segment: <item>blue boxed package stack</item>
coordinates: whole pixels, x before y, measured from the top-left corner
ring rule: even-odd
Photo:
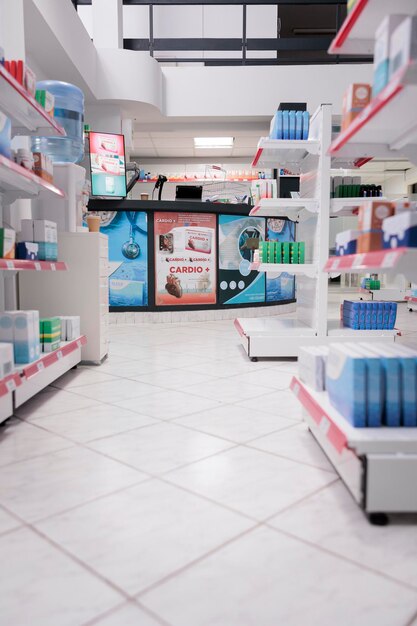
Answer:
[[[397,312],[397,303],[393,302],[372,302],[352,301],[344,300],[341,313],[344,326],[357,330],[394,330]]]
[[[309,135],[309,128],[310,116],[307,111],[281,110],[278,110],[275,114],[271,122],[270,131],[270,138],[278,140],[307,140]]]
[[[356,343],[330,344],[326,376],[326,387],[331,402],[344,418],[355,427],[417,427],[417,352],[405,346],[382,343],[365,343]]]

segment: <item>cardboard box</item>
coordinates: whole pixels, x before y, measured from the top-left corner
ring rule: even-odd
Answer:
[[[390,202],[376,199],[363,203],[359,208],[359,212],[358,229],[362,231],[381,230],[383,221],[394,214],[394,204]]]
[[[354,83],[350,85],[345,93],[343,102],[342,123],[342,130],[345,130],[352,122],[359,113],[364,110],[371,100],[371,87],[369,84],[361,83]]]
[[[51,183],[53,182],[53,164],[49,157],[42,153],[38,152],[34,152],[33,155],[34,163],[33,170],[35,174],[47,181]]]
[[[378,231],[373,231],[363,232],[358,236],[357,243],[357,253],[364,253],[372,251],[381,250],[383,246],[383,236],[382,229]]]
[[[8,228],[0,228],[0,258],[14,259],[15,257],[16,236],[16,232],[12,229]]]
[[[39,247],[37,243],[31,242],[19,242],[16,247],[16,258],[26,260],[38,260],[39,257],[38,254]]]
[[[57,224],[54,222],[46,220],[34,220],[34,242],[57,243]]]

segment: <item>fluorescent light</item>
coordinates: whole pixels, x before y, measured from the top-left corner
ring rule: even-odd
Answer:
[[[194,137],[194,147],[197,149],[230,149],[233,147],[234,137]]]

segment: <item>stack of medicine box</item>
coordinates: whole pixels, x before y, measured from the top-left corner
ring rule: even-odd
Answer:
[[[278,110],[275,114],[271,122],[270,129],[270,139],[279,140],[307,140],[309,135],[309,128],[310,116],[307,111],[296,110]]]
[[[39,358],[40,354],[39,319],[39,311],[6,311],[0,314],[0,342],[8,343],[13,345],[14,358],[15,364],[24,364],[29,363]]]
[[[53,317],[49,318],[45,318],[41,319],[39,323],[40,335],[42,346],[43,352],[52,352],[60,347],[61,335],[61,322],[59,317]]]
[[[328,346],[306,346],[300,348],[298,360],[298,372],[301,380],[317,391],[325,391],[326,366],[329,350]]]
[[[356,427],[417,427],[417,351],[395,344],[364,343],[356,343],[330,344],[326,376],[326,387],[331,402],[344,418]]]
[[[360,233],[357,240],[357,253],[363,253],[383,249],[383,223],[385,219],[395,214],[395,205],[391,202],[380,200],[371,200],[362,204],[359,209],[359,215],[358,226]]]
[[[261,263],[292,264],[305,264],[305,242],[285,242],[263,241],[259,241],[259,259]]]
[[[345,300],[341,306],[343,326],[358,330],[390,330],[394,329],[397,311],[397,303],[393,302],[362,302]]]
[[[19,235],[20,242],[24,245],[29,242],[37,244],[38,248],[38,259],[45,261],[56,261],[58,256],[57,243],[57,223],[46,220],[39,220],[23,219],[21,222],[21,231]],[[33,246],[27,246],[28,251],[30,247],[30,253],[34,254]]]
[[[81,336],[80,321],[80,316],[60,316],[61,330],[61,341],[70,341],[76,339]]]
[[[380,284],[381,286],[380,280],[368,278],[363,278],[361,282],[361,288],[368,290],[380,290]]]

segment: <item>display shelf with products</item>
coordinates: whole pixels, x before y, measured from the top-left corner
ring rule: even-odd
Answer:
[[[14,393],[14,397],[15,407],[18,407],[72,368],[76,366],[81,360],[81,348],[87,344],[87,337],[81,336],[74,340],[66,342],[62,342],[59,348],[49,353],[45,353],[37,360],[31,363],[24,365],[18,366],[17,370],[20,374],[23,383],[17,387]]]
[[[64,128],[56,122],[24,87],[0,64],[0,110],[9,117],[12,123],[12,130],[13,134],[37,134],[43,136],[47,136],[51,135],[62,136],[66,135]]]
[[[302,212],[315,213],[318,211],[319,204],[316,199],[302,198],[291,199],[279,198],[262,198],[258,204],[251,209],[250,214],[252,216],[281,217],[286,217],[294,221],[298,221]]]
[[[343,217],[348,216],[357,215],[358,211],[360,205],[368,199],[366,198],[359,197],[355,198],[335,198],[331,199],[330,206],[330,211],[331,215],[339,217]],[[384,198],[379,198],[382,200]]]
[[[252,167],[274,167],[299,166],[308,154],[318,154],[320,146],[320,142],[314,139],[302,140],[277,140],[264,137],[259,141],[256,153],[252,163]]]
[[[37,175],[32,171],[25,168],[19,165],[10,159],[0,155],[0,194],[3,194],[5,204],[10,204],[16,200],[26,198],[30,199],[35,198],[45,193],[54,195],[61,198],[65,197],[64,192],[46,180]]]
[[[357,0],[349,13],[332,43],[329,49],[329,54],[346,55],[373,55],[374,51],[374,34],[376,29],[386,15],[391,13],[402,14],[417,14],[417,6],[414,0],[397,0],[394,6],[390,0]]]
[[[370,517],[371,521],[376,520],[373,515],[397,512],[417,512],[417,496],[415,488],[415,478],[417,470],[417,428],[394,427],[364,428],[355,428],[333,407],[326,392],[317,392],[294,376],[290,388],[303,406],[305,420],[311,432],[331,462],[356,501]]]
[[[405,275],[410,281],[417,282],[417,248],[400,248],[394,249],[384,249],[376,251],[358,254],[330,257],[325,264],[324,271],[332,274],[351,273],[355,272],[359,273],[374,272],[384,273],[393,272]]]
[[[280,263],[265,263],[255,262],[251,264],[251,269],[260,272],[271,273],[275,273],[286,272],[290,274],[299,274],[312,277],[315,277],[317,273],[317,267],[315,264],[303,263],[292,263],[288,264]]]
[[[374,157],[390,159],[405,157],[417,164],[417,124],[415,116],[409,114],[417,108],[417,62],[409,64],[405,69],[400,69],[393,77],[388,84],[353,121],[331,144],[329,152],[332,156],[341,157]]]

